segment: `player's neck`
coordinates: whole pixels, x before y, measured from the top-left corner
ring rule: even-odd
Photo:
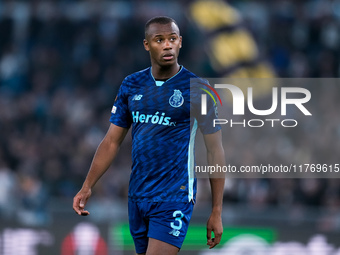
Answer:
[[[180,69],[180,66],[177,62],[176,64],[169,66],[165,66],[152,65],[152,74],[155,79],[162,79],[160,80],[168,79],[172,77],[178,73]]]

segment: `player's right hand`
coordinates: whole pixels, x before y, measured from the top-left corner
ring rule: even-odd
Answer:
[[[73,208],[75,212],[79,215],[84,216],[86,216],[90,214],[86,209],[85,211],[85,206],[87,202],[91,195],[91,189],[81,189],[74,198],[73,201]]]

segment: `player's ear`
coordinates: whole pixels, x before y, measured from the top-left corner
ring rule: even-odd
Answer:
[[[144,38],[143,42],[145,50],[147,51],[151,50],[149,48],[149,44],[147,40],[145,39]]]
[[[182,48],[182,36],[180,36],[179,39],[180,41],[179,48]]]

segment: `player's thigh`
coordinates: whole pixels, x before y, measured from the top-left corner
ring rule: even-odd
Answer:
[[[177,255],[179,251],[179,248],[175,246],[170,244],[153,238],[149,238],[148,246],[147,250],[146,255]]]

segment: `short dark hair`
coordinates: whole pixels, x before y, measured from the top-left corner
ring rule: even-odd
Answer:
[[[147,32],[149,28],[150,25],[155,23],[158,24],[167,25],[165,24],[174,23],[178,28],[178,26],[177,22],[173,19],[169,17],[165,16],[157,16],[153,18],[152,18],[146,22],[145,27],[145,36],[147,36]]]

